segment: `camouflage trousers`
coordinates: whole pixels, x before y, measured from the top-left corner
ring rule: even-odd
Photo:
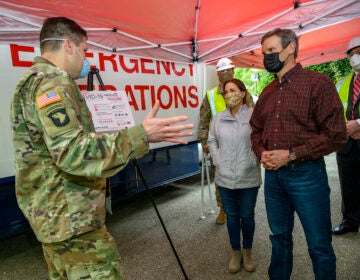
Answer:
[[[113,237],[107,230],[105,226],[103,227],[61,242],[45,244],[47,243],[42,244],[44,254],[48,267],[50,280],[64,280],[62,279],[77,280],[81,279],[84,280],[117,280],[124,279],[122,275],[120,264],[120,256],[115,242]]]

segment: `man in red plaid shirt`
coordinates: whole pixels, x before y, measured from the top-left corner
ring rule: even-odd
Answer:
[[[293,245],[292,234],[294,223],[294,211],[298,214],[304,230],[316,280],[329,280],[336,279],[336,259],[332,245],[332,240],[330,206],[330,192],[324,159],[325,155],[332,153],[346,143],[346,131],[343,113],[343,108],[334,85],[330,78],[323,74],[304,69],[296,60],[298,52],[298,38],[293,31],[286,29],[276,29],[264,35],[261,42],[265,68],[270,72],[275,73],[276,79],[265,88],[255,106],[250,123],[252,130],[251,138],[254,151],[265,169],[265,200],[268,222],[272,233],[270,237],[272,244],[272,256],[268,272],[271,279],[290,279],[293,261]]]

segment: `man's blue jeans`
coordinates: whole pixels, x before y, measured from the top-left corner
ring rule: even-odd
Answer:
[[[293,244],[292,233],[294,225],[294,211],[296,211],[304,230],[316,280],[331,280],[336,279],[336,258],[333,251],[332,242],[330,206],[330,190],[327,177],[325,163],[323,158],[317,160],[304,162],[298,165],[291,164],[283,167],[276,171],[265,170],[265,201],[268,220],[271,232],[270,239],[272,243],[272,253],[270,266],[268,271],[271,280],[285,280],[289,279],[292,272],[293,260]]]
[[[229,189],[219,186],[219,190],[224,210],[227,216],[227,227],[231,246],[233,250],[241,250],[240,237],[240,231],[242,231],[243,239],[243,248],[248,249],[252,248],[252,246],[255,228],[254,211],[259,187],[240,189]]]

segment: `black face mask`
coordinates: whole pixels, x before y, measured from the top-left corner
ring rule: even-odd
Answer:
[[[267,71],[273,73],[277,73],[282,69],[284,65],[284,61],[280,61],[279,57],[280,53],[281,52],[276,52],[278,53],[264,54],[264,56],[263,63]]]

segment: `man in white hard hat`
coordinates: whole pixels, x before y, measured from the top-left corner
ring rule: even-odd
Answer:
[[[209,153],[207,142],[208,135],[210,122],[212,118],[215,114],[225,110],[226,106],[222,93],[223,89],[222,88],[224,82],[233,78],[235,65],[229,58],[221,58],[217,63],[216,68],[217,74],[219,81],[219,85],[206,92],[206,95],[203,100],[200,110],[200,118],[198,130],[198,138],[201,144],[204,153]],[[217,204],[220,209],[219,214],[216,219],[216,223],[220,225],[225,223],[226,219],[226,215],[223,209],[221,200],[220,195],[218,190],[218,186],[215,185],[216,191],[215,193],[216,195]],[[215,173],[215,167],[211,164],[211,170],[212,178]]]
[[[358,232],[360,223],[360,178],[358,174],[360,167],[360,94],[360,42],[360,36],[354,38],[350,41],[346,53],[349,59],[350,64],[354,71],[342,78],[336,85],[339,95],[344,107],[344,112],[346,124],[348,140],[346,146],[337,152],[337,161],[342,197],[342,219],[341,223],[332,229],[334,235],[341,235],[350,232]]]

